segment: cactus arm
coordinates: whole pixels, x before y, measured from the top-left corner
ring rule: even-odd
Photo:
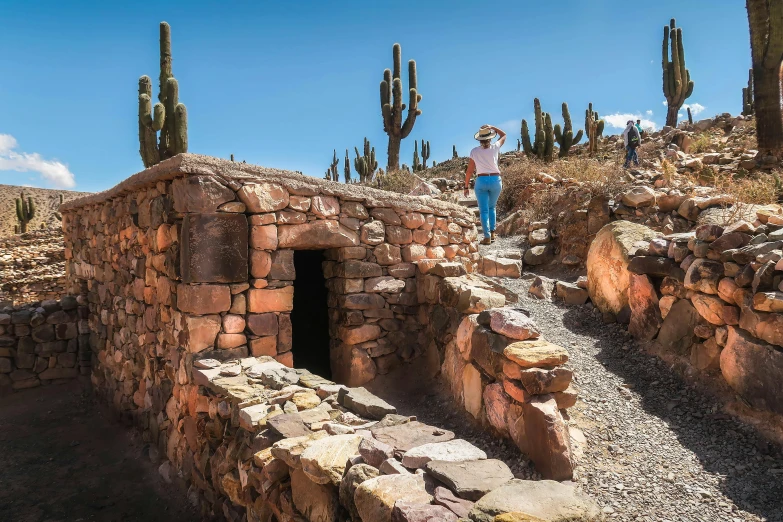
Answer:
[[[175,107],[174,116],[175,116],[174,139],[174,146],[173,155],[184,153],[188,152],[187,110],[184,104],[180,103]]]
[[[16,198],[15,202],[16,204],[16,210],[17,218],[20,222],[24,220],[23,201],[24,200],[20,198]]]
[[[574,137],[572,141],[572,145],[574,145],[578,144],[581,140],[584,134],[582,129],[580,129]]]
[[[528,126],[527,121],[523,119],[521,126],[521,138],[523,149],[526,155],[531,156],[535,153],[530,139]]]

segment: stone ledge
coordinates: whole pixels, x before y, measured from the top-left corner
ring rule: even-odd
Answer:
[[[308,195],[316,194],[338,196],[345,200],[362,202],[369,207],[391,207],[412,212],[433,212],[441,216],[461,217],[471,221],[473,215],[462,206],[423,196],[412,196],[402,195],[354,184],[349,185],[315,178],[294,172],[246,164],[203,155],[191,154],[181,154],[129,177],[110,189],[65,203],[60,208],[61,212],[68,212],[83,207],[96,204],[149,186],[161,181],[171,180],[184,175],[208,175],[215,176],[228,183],[233,182],[237,183],[260,181],[279,183],[295,194]]]

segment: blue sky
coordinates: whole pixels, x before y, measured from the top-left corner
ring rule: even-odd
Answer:
[[[414,138],[430,140],[433,161],[450,158],[453,143],[464,156],[473,145],[472,135],[481,124],[492,123],[506,129],[515,147],[521,118],[532,118],[534,96],[560,122],[560,103],[568,102],[575,127],[581,129],[587,102],[611,121],[625,121],[625,114],[636,114],[660,127],[665,119],[661,81],[662,28],[674,16],[682,29],[687,63],[696,87],[688,102],[703,109],[696,119],[724,112],[739,113],[750,57],[745,2],[704,0],[637,2],[598,0],[562,0],[558,2],[501,1],[291,2],[113,2],[0,0],[0,152],[0,183],[68,187],[88,191],[104,190],[143,168],[138,152],[137,85],[139,75],[158,76],[158,23],[164,19],[172,25],[174,75],[180,83],[180,99],[189,109],[189,151],[236,159],[322,177],[336,147],[340,159],[367,136],[376,148],[380,166],[386,163],[387,138],[382,129],[378,89],[384,68],[392,67],[391,44],[401,42],[404,60],[417,60],[422,114],[402,148],[401,159],[410,165]]]

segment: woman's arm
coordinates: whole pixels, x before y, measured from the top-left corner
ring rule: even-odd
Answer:
[[[471,177],[475,172],[475,163],[472,157],[469,161],[466,171],[464,190],[464,196],[468,197],[469,193],[469,185]]]
[[[492,130],[493,130],[498,134],[499,138],[496,144],[498,147],[502,147],[505,142],[506,138],[506,133],[502,130],[494,126],[490,125],[486,125],[486,127],[491,129]]]

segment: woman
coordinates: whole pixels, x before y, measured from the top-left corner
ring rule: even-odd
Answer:
[[[464,195],[468,196],[471,176],[475,174],[476,178],[474,189],[479,208],[484,239],[479,243],[487,245],[494,241],[494,234],[496,223],[496,203],[501,192],[502,184],[500,173],[498,166],[499,151],[505,142],[506,133],[496,127],[489,125],[484,125],[473,137],[480,142],[480,146],[471,149],[469,162],[466,173]],[[493,144],[491,140],[498,136],[498,140]]]

